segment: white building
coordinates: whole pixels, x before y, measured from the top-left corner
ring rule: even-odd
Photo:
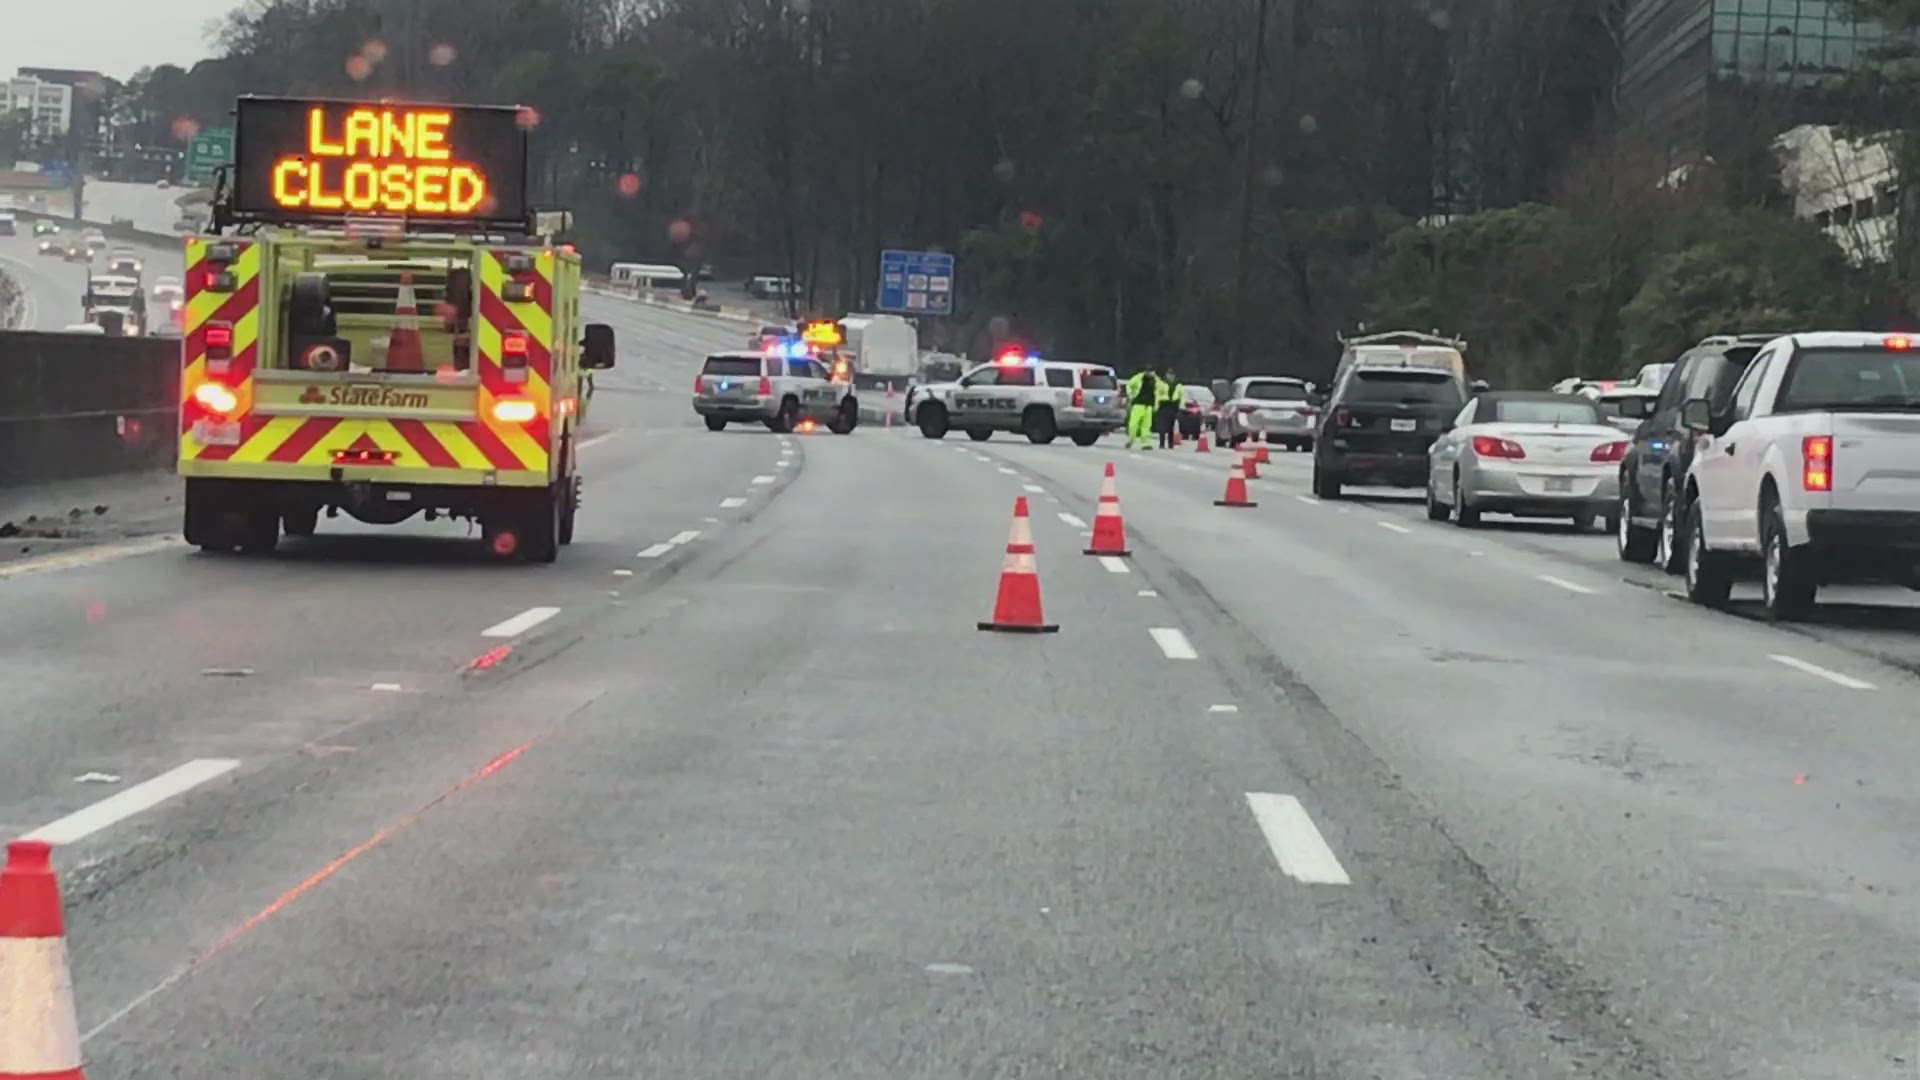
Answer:
[[[10,111],[30,113],[30,133],[36,142],[64,139],[71,127],[73,119],[73,86],[32,77],[12,77],[8,83],[6,106]]]
[[[1774,143],[1782,168],[1782,184],[1795,201],[1795,216],[1815,222],[1857,263],[1885,260],[1890,252],[1896,228],[1898,178],[1886,147],[1870,139],[1850,139],[1839,136],[1831,126],[1803,125],[1779,134]]]

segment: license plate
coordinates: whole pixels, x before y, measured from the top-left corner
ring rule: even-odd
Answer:
[[[241,427],[238,422],[215,422],[202,419],[195,422],[192,432],[197,443],[204,446],[236,446],[240,445]]]
[[[1545,487],[1546,492],[1570,492],[1572,488],[1572,478],[1560,477],[1546,478]]]
[[[1411,432],[1417,430],[1417,420],[1413,419],[1391,419],[1390,429],[1395,432]]]

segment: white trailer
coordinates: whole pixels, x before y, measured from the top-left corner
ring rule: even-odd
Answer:
[[[856,386],[874,386],[884,384],[902,386],[918,371],[920,359],[917,331],[913,323],[900,316],[887,314],[853,314],[838,320],[846,340],[840,350],[842,356],[850,361]]]

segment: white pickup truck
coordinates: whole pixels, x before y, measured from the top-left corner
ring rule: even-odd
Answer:
[[[1768,615],[1788,621],[1808,613],[1819,585],[1847,581],[1890,581],[1920,589],[1920,354],[1913,339],[1894,333],[1824,332],[1780,336],[1765,345],[1747,368],[1722,412],[1714,413],[1704,397],[1684,402],[1681,421],[1697,440],[1684,503],[1689,522],[1685,569],[1688,595],[1697,603],[1724,604],[1737,573],[1757,565]]]

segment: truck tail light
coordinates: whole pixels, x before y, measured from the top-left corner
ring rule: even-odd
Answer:
[[[205,347],[206,369],[209,374],[227,374],[232,356],[233,328],[231,323],[215,322],[206,325],[203,332],[203,339]]]
[[[523,398],[502,398],[494,402],[491,412],[495,420],[505,423],[523,424],[532,421],[537,415],[537,410],[533,401]]]
[[[763,397],[771,396],[772,390],[770,379],[764,375],[758,380],[757,391],[757,395]]]
[[[1075,388],[1072,393],[1071,398],[1071,407],[1077,409],[1084,408],[1084,391],[1080,388]]]
[[[224,385],[216,382],[205,382],[196,387],[193,396],[195,403],[208,412],[223,417],[231,414],[238,407],[238,399],[234,392]]]
[[[525,383],[528,377],[528,364],[529,340],[526,332],[515,330],[503,334],[501,344],[503,379],[509,383]]]
[[[1832,437],[1827,435],[1805,436],[1802,443],[1803,463],[1802,477],[1804,489],[1811,492],[1828,492],[1832,490],[1832,469],[1833,447]]]
[[[1613,441],[1594,448],[1590,456],[1590,460],[1597,463],[1618,462],[1623,460],[1628,443],[1624,441]]]
[[[1480,435],[1472,438],[1472,447],[1476,455],[1481,457],[1514,460],[1524,459],[1526,455],[1524,449],[1517,443],[1507,439],[1492,436]]]

